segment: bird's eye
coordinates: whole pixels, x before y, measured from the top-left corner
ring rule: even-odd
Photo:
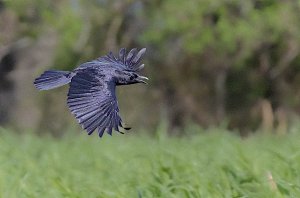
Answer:
[[[130,78],[130,80],[132,80],[136,78],[134,75],[131,75]]]
[[[138,76],[139,75],[132,73],[134,74],[130,75],[130,80],[133,80],[137,78]]]

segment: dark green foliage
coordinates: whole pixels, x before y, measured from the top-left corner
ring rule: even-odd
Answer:
[[[296,109],[300,108],[299,76],[300,8],[299,1],[267,1],[257,0],[243,1],[195,0],[185,1],[175,0],[153,1],[144,0],[108,1],[46,1],[29,0],[25,1],[5,1],[10,9],[17,15],[21,24],[19,31],[19,37],[29,36],[33,38],[37,38],[49,31],[56,33],[57,43],[55,51],[55,58],[52,68],[61,69],[70,69],[79,64],[102,55],[109,50],[115,51],[121,47],[148,47],[147,56],[148,64],[146,71],[152,80],[143,100],[146,106],[144,110],[149,113],[147,120],[133,113],[131,122],[144,123],[143,126],[155,126],[162,118],[167,120],[170,126],[170,131],[179,131],[189,122],[194,122],[203,126],[223,124],[225,120],[230,128],[249,129],[257,129],[267,118],[263,111],[262,100],[272,108],[268,117],[274,117],[271,128],[280,123],[291,121],[291,117],[300,114]],[[284,112],[285,117],[277,116],[277,112]],[[129,93],[134,95],[137,90],[133,90]],[[129,102],[123,102],[126,107]]]
[[[142,36],[144,43],[150,43],[164,58],[157,61],[165,68],[164,72],[157,73],[153,72],[154,75],[162,75],[156,78],[160,81],[159,86],[169,81],[168,86],[174,87],[174,94],[194,99],[194,104],[185,104],[181,96],[169,108],[171,112],[178,105],[196,117],[199,112],[193,112],[193,108],[189,109],[187,107],[193,105],[197,111],[207,104],[211,105],[209,109],[202,111],[202,114],[211,114],[217,121],[221,121],[225,118],[229,118],[229,124],[235,127],[247,126],[253,127],[250,112],[254,109],[260,113],[259,101],[265,99],[270,102],[274,111],[283,107],[299,107],[300,103],[291,105],[287,100],[295,90],[287,88],[298,81],[298,75],[294,72],[298,65],[297,57],[299,56],[300,28],[299,2],[291,1],[280,2],[276,1],[170,1],[163,2],[158,6],[153,6],[148,17],[151,22]],[[202,75],[206,75],[207,79],[203,82]],[[286,78],[290,75],[292,76],[288,82]],[[243,120],[251,121],[246,124]],[[200,124],[204,120],[199,119]],[[167,94],[165,99],[169,99]],[[235,115],[241,118],[236,118]]]

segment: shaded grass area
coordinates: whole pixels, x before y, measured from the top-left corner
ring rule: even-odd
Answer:
[[[33,134],[19,135],[4,129],[0,129],[0,197],[118,197],[122,198],[143,197],[292,197],[300,197],[300,134],[295,133],[283,136],[265,135],[257,135],[244,139],[220,130],[212,130],[206,133],[185,137],[168,137],[164,136],[152,137],[134,134],[106,136],[100,140],[96,135],[88,136],[83,133],[77,136],[78,132],[70,132],[59,140],[48,136],[39,137]]]

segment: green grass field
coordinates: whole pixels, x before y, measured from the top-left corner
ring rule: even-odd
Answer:
[[[180,197],[300,197],[300,130],[284,136],[266,135],[256,135],[243,139],[229,133],[215,130],[187,137],[167,137],[163,135],[151,137],[130,133],[126,135],[119,135],[115,134],[111,137],[106,135],[100,140],[96,134],[88,137],[85,133],[71,132],[59,140],[48,136],[39,137],[33,134],[19,135],[1,128],[0,133],[0,198],[27,197],[103,197],[122,198],[161,197],[165,198]]]

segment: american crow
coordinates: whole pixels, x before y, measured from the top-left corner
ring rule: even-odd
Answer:
[[[38,90],[49,90],[70,83],[67,101],[69,109],[89,135],[93,133],[97,128],[99,136],[101,138],[105,131],[111,135],[113,129],[121,133],[119,127],[129,130],[131,128],[124,127],[119,113],[118,103],[116,98],[115,89],[117,85],[126,85],[138,83],[146,83],[147,77],[141,76],[136,72],[140,71],[144,66],[144,64],[140,64],[142,57],[147,49],[144,48],[139,51],[135,48],[126,55],[126,49],[122,47],[117,58],[112,52],[107,55],[91,61],[82,64],[72,71],[57,71],[53,70],[46,71],[39,77],[35,79],[34,84]]]

